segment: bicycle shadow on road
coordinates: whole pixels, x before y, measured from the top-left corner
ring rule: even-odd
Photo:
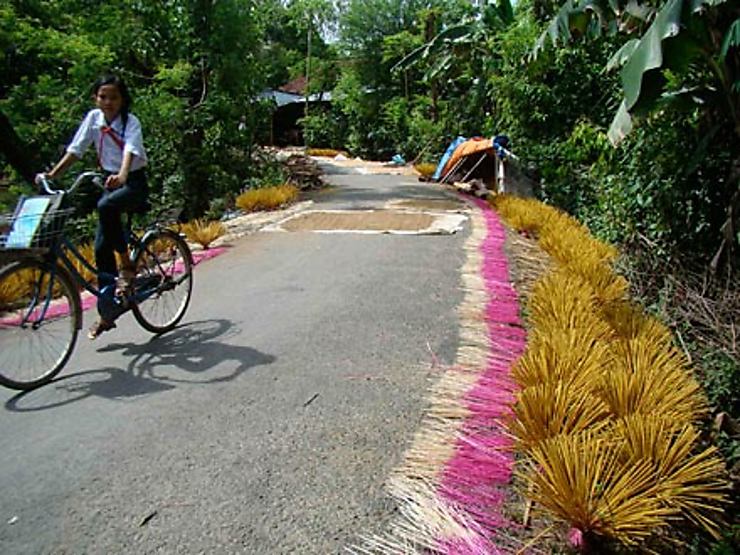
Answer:
[[[154,337],[144,344],[128,343],[112,343],[98,350],[102,352],[120,351],[121,356],[131,359],[125,369],[109,367],[72,373],[61,377],[38,389],[18,394],[6,401],[5,409],[16,412],[30,412],[59,407],[91,397],[119,400],[171,390],[179,384],[203,385],[231,381],[249,369],[258,366],[271,364],[277,358],[249,347],[225,343],[221,340],[234,334],[233,325],[229,320],[206,320],[185,324],[168,333]]]
[[[120,351],[123,357],[133,357],[127,366],[129,374],[166,383],[195,383],[204,384],[231,381],[251,367],[269,364],[275,361],[275,357],[245,346],[229,344],[215,339],[224,339],[235,334],[233,323],[227,320],[205,320],[186,324],[169,333],[153,337],[150,341],[144,344],[131,343],[123,344],[112,343],[100,349],[99,352]],[[227,362],[231,361],[234,367],[225,372],[217,372],[213,370]]]

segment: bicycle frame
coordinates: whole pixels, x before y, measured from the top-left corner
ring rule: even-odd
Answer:
[[[98,283],[103,279],[112,283],[116,276],[102,272],[100,274],[82,255],[64,235],[60,242],[50,249],[49,257],[49,261],[52,267],[52,273],[56,268],[56,261],[62,262],[64,268],[69,272],[75,282],[82,286],[85,290],[97,297],[101,295],[100,289],[93,282],[93,280],[88,281],[84,277],[76,268],[73,261],[67,254],[68,252],[88,270],[96,276]]]
[[[0,331],[3,342],[0,351],[0,385],[13,389],[28,390],[48,383],[60,372],[72,354],[83,319],[83,290],[95,297],[100,318],[112,322],[129,310],[140,326],[151,333],[162,334],[174,329],[184,316],[191,298],[193,256],[183,236],[155,219],[148,222],[143,232],[135,233],[131,228],[131,217],[124,224],[125,242],[136,270],[122,287],[112,266],[110,272],[98,272],[93,261],[88,261],[65,234],[64,224],[73,211],[69,208],[59,208],[58,227],[47,226],[48,231],[43,240],[27,246],[1,250],[0,287],[10,292],[0,306]],[[82,179],[92,177],[102,189],[99,173],[88,172],[79,177],[68,191],[54,191],[43,175],[39,181],[47,193],[57,195],[54,210],[63,205],[64,195],[75,189]]]
[[[52,266],[52,275],[56,268],[54,262],[60,261],[76,283],[83,287],[87,291],[98,298],[102,295],[101,288],[91,280],[86,280],[76,267],[72,259],[67,253],[71,254],[86,269],[96,276],[97,282],[114,283],[117,276],[103,272],[98,272],[96,268],[85,259],[79,251],[69,240],[66,236],[62,236],[61,241],[50,250],[50,262]],[[134,258],[144,246],[147,236],[159,232],[155,226],[146,231],[141,238],[129,231],[130,237],[127,243],[133,250]],[[136,287],[130,300],[137,303],[143,302],[158,290],[158,287],[140,288]],[[148,254],[156,257],[151,251],[147,250]]]
[[[52,295],[52,291],[54,284],[54,273],[53,271],[46,285],[46,293],[44,296],[45,300],[43,306],[36,317],[32,322],[32,318],[37,308],[39,296],[39,292],[42,288],[44,275],[40,276],[38,282],[34,291],[34,295],[24,315],[21,320],[20,326],[25,328],[30,321],[32,329],[38,329],[46,318],[47,312],[51,304]],[[73,302],[80,304],[79,294]],[[76,327],[80,327],[79,321]]]
[[[79,251],[63,233],[42,257],[50,264],[50,283],[48,287],[52,287],[54,277],[58,269],[58,261],[69,274],[73,281],[97,298],[102,297],[101,287],[94,282],[114,283],[117,276],[103,272],[98,272],[97,268],[85,259]],[[48,181],[44,178],[40,183],[48,194],[59,195],[71,194],[84,180],[92,180],[98,187],[102,188],[101,175],[95,172],[84,172],[78,176],[73,185],[66,191],[52,189]],[[124,230],[127,245],[133,248],[134,259],[146,243],[148,236],[161,230],[158,225],[149,226],[144,235],[140,237],[132,231],[129,220]],[[158,287],[136,288],[128,300],[137,303],[142,302],[158,291]],[[77,268],[72,259],[76,259],[81,265],[96,277],[92,280],[87,280]],[[48,308],[49,300],[42,310],[39,322],[43,320]],[[156,259],[154,253],[146,251]]]

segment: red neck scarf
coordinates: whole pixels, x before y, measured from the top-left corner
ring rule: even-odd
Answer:
[[[108,126],[102,126],[101,129],[101,134],[99,143],[98,154],[98,162],[100,167],[102,167],[102,156],[104,140],[105,136],[109,136],[118,147],[122,151],[123,151],[125,143],[123,139],[112,127]]]

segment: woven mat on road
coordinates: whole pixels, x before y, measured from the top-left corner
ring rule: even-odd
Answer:
[[[310,211],[296,215],[265,229],[269,231],[286,231],[293,232],[304,231],[327,232],[384,233],[415,234],[448,234],[458,232],[467,216],[459,214],[419,212],[418,211],[380,210],[339,210],[335,211]]]

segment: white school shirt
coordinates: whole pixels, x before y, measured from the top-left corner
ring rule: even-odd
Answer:
[[[131,152],[134,156],[131,163],[130,172],[143,168],[147,163],[147,157],[143,142],[141,125],[139,119],[129,112],[124,135],[123,123],[119,114],[110,125],[106,121],[101,109],[94,109],[88,112],[66,150],[80,159],[92,142],[96,148],[100,165],[105,171],[116,173],[120,170],[124,152]]]

